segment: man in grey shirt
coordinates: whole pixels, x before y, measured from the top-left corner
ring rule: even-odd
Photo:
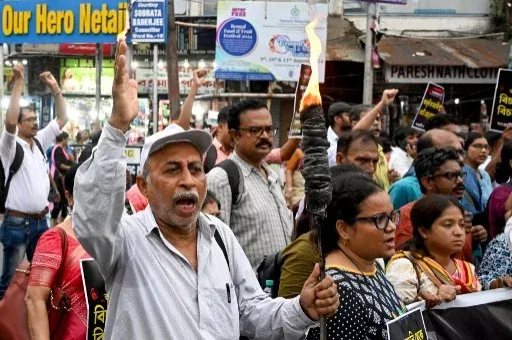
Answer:
[[[75,181],[75,202],[73,220],[76,235],[83,246],[96,260],[109,294],[109,308],[105,333],[107,339],[238,339],[240,335],[258,339],[299,339],[321,315],[330,316],[338,309],[339,301],[336,286],[330,276],[319,282],[320,271],[318,264],[305,284],[301,295],[291,300],[270,298],[261,290],[248,260],[230,229],[215,217],[199,214],[206,194],[206,182],[201,158],[211,145],[212,137],[203,131],[185,131],[174,124],[147,139],[141,155],[143,174],[138,176],[137,183],[142,194],[148,198],[149,204],[145,210],[133,216],[123,215],[126,162],[124,158],[125,145],[130,126],[138,111],[136,82],[128,79],[126,72],[126,43],[121,39],[116,58],[116,74],[113,87],[113,111],[95,152],[79,169]]]
[[[239,193],[240,197],[237,202],[232,202],[232,195],[227,172],[221,167],[214,168],[207,174],[208,188],[219,200],[221,204],[221,218],[233,231],[254,269],[258,267],[265,255],[272,255],[284,249],[291,240],[293,225],[292,213],[288,208],[277,174],[268,165],[263,159],[272,151],[274,137],[278,130],[273,127],[272,118],[265,103],[259,100],[249,99],[236,104],[230,109],[228,117],[228,126],[235,145],[235,150],[229,159],[234,162],[239,169],[243,184],[243,190]]]

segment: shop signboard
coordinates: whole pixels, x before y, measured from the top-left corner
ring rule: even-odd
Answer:
[[[136,70],[136,79],[138,83],[138,93],[151,93],[153,90],[153,82],[154,78],[152,69],[145,69],[141,68]],[[198,95],[214,94],[217,88],[218,93],[224,93],[224,82],[216,80],[211,69],[202,85],[198,90]],[[179,82],[180,94],[186,94],[190,91],[191,83],[193,80],[193,75],[191,71],[185,71],[179,70]],[[167,78],[167,74],[165,69],[163,69],[158,71],[158,81],[157,88],[159,93],[168,93]]]
[[[4,43],[13,44],[29,43],[33,44],[76,43],[115,43],[117,34],[123,31],[127,21],[127,10],[129,5],[127,1],[117,0],[92,0],[84,1],[54,0],[50,1],[36,0],[27,0],[17,1],[7,0],[0,2],[0,10],[2,21],[0,27],[0,41]]]
[[[496,86],[493,106],[490,119],[490,131],[503,132],[507,127],[512,125],[512,70],[500,69]]]
[[[386,65],[385,70],[385,78],[388,83],[424,84],[429,82],[455,84],[495,84],[499,69],[497,68],[469,68],[466,66],[453,66],[431,65]]]
[[[319,20],[315,30],[322,43],[323,49],[319,59],[319,81],[324,82],[328,4],[317,4],[313,6],[303,2],[272,2],[256,1],[252,2],[234,1],[218,1],[216,49],[215,59],[217,64],[216,73],[216,79],[251,80],[263,80],[296,81],[299,75],[301,64],[309,63],[309,42],[306,37],[305,26],[313,20],[316,16]]]
[[[167,22],[168,18],[167,7],[167,0],[138,0],[134,2],[133,1],[130,16],[130,34],[127,41],[134,42],[158,42],[162,43],[166,42],[167,32]]]
[[[96,44],[59,44],[58,47],[58,53],[61,55],[67,55],[72,56],[70,55],[83,56],[94,56],[96,52]],[[104,57],[112,56],[114,49],[112,44],[102,44],[102,51]]]
[[[90,65],[78,64],[72,64],[69,59],[62,62],[60,70],[61,89],[63,94],[94,95],[96,92],[96,69],[90,60]],[[111,62],[105,59],[101,75],[101,95],[111,95],[112,91],[112,85],[114,78],[114,69]]]

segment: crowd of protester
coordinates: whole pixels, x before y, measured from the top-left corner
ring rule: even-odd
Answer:
[[[425,132],[403,126],[395,128],[390,147],[381,137],[382,118],[398,93],[387,89],[376,106],[332,103],[326,113],[328,149],[333,198],[320,225],[305,207],[304,153],[300,148],[300,139],[290,139],[280,148],[274,148],[274,137],[279,132],[264,101],[248,99],[221,109],[214,135],[190,128],[191,107],[205,74],[195,71],[191,92],[184,104],[178,121],[145,139],[136,183],[127,189],[125,151],[130,124],[137,115],[137,84],[126,75],[126,45],[122,39],[116,57],[112,115],[101,131],[81,131],[76,140],[85,147],[79,152],[68,148],[69,135],[61,131],[67,121],[65,100],[54,77],[46,71],[40,77],[56,100],[56,119],[39,131],[36,112],[32,108],[18,106],[24,82],[22,65],[14,66],[14,86],[0,142],[0,158],[3,168],[5,212],[0,232],[4,255],[0,285],[0,299],[5,295],[16,269],[26,256],[32,264],[26,297],[27,325],[32,339],[82,339],[87,329],[87,312],[80,271],[80,259],[94,258],[109,293],[105,338],[186,339],[291,338],[320,339],[319,319],[326,316],[328,339],[387,339],[386,323],[403,314],[410,303],[424,300],[428,308],[473,292],[512,286],[512,184],[512,128],[502,134],[474,132],[463,134],[454,118],[442,113],[427,122]],[[69,299],[69,310],[56,328],[47,301],[52,300],[55,287],[63,290]],[[277,276],[262,285],[257,275],[267,259],[277,259]],[[320,281],[320,246],[325,257],[326,277]],[[19,169],[13,173],[13,164],[19,162],[19,152],[24,153]],[[265,285],[277,288],[270,295]]]

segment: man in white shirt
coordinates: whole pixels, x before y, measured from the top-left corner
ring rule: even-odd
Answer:
[[[48,228],[46,217],[48,210],[48,196],[50,188],[50,183],[46,159],[41,149],[45,150],[52,145],[67,121],[66,105],[57,81],[50,72],[45,72],[40,75],[41,81],[48,87],[55,99],[56,120],[52,121],[43,129],[38,132],[38,119],[36,113],[32,107],[20,107],[20,99],[24,84],[23,67],[17,64],[14,68],[14,84],[5,120],[5,128],[0,139],[0,158],[5,176],[6,182],[17,151],[20,147],[23,151],[23,160],[19,169],[12,177],[5,203],[5,215],[0,231],[4,254],[3,270],[0,280],[0,299],[2,298],[13,276],[15,269],[23,259],[26,253],[29,261],[31,261],[38,239]]]
[[[394,170],[402,177],[408,172],[413,162],[416,155],[416,146],[418,138],[417,137],[418,132],[414,129],[410,127],[399,127],[395,132],[393,138],[393,143],[391,156],[388,164],[389,168]]]
[[[343,102],[338,102],[331,104],[328,111],[329,125],[330,125],[328,129],[327,138],[330,144],[330,148],[328,150],[329,165],[333,167],[336,163],[336,157],[337,143],[340,135],[344,132],[351,131],[352,127],[350,119],[350,114],[351,106]]]

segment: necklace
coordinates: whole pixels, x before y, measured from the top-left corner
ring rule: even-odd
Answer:
[[[369,279],[355,262],[339,245],[338,248],[341,252],[357,269],[363,277],[364,279],[372,289],[376,296],[378,290],[374,283]],[[406,312],[406,308],[403,304],[401,300],[399,300],[400,302],[401,308],[396,307],[396,311],[399,313],[397,315],[392,305],[385,299],[382,299],[382,303],[386,306],[391,313],[393,318],[396,318]],[[377,268],[375,268],[376,272],[376,276],[377,274]]]

